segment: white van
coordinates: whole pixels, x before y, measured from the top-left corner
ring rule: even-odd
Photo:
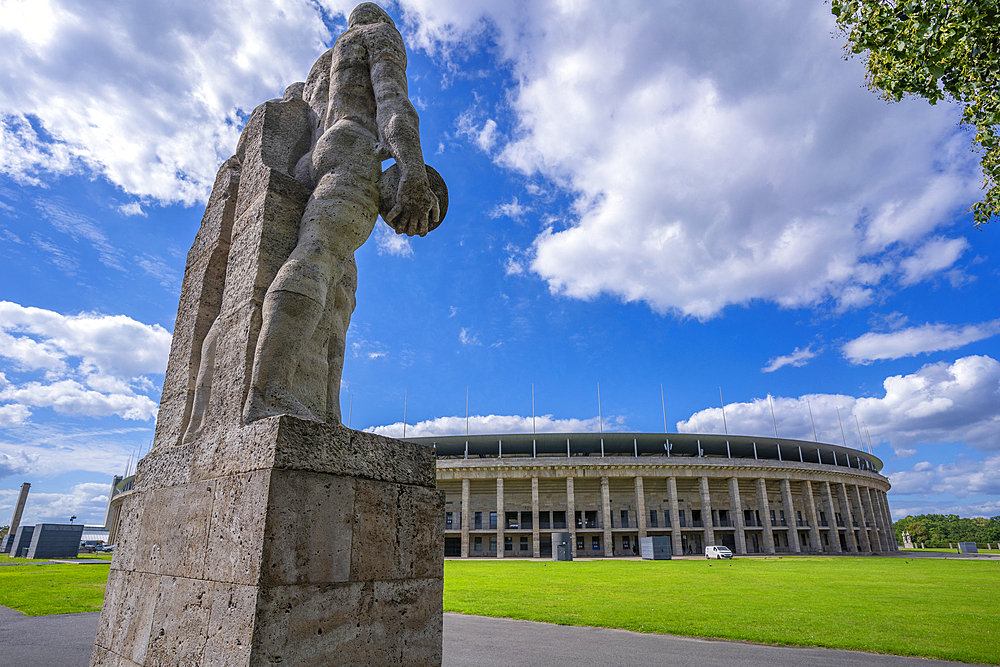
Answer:
[[[733,555],[732,551],[728,548],[724,546],[707,546],[705,550],[706,559],[731,559]]]

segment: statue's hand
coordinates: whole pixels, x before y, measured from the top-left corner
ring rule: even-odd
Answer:
[[[386,221],[400,234],[425,236],[429,229],[430,221],[437,222],[440,216],[440,205],[426,178],[412,177],[402,177],[399,182],[395,207],[389,212]]]

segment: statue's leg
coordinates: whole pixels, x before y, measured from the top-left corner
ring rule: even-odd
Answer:
[[[355,252],[371,234],[377,215],[379,165],[373,136],[355,123],[344,121],[327,130],[312,151],[317,182],[301,220],[297,245],[269,287],[262,306],[262,327],[257,341],[250,391],[243,414],[245,424],[269,416],[288,414],[308,419],[324,419],[328,415],[313,415],[294,395],[293,379],[304,348],[313,335],[326,309],[328,290],[337,289]],[[342,351],[336,369],[342,367]]]
[[[269,288],[262,306],[262,326],[256,347],[250,393],[244,412],[244,422],[248,423],[264,417],[287,414],[307,419],[324,419],[327,415],[313,415],[294,395],[293,378],[303,349],[312,336],[324,312],[329,289],[339,284],[355,251],[371,233],[376,217],[372,204],[364,205],[337,197],[325,200],[326,189],[321,181],[307,207],[300,229],[299,242]],[[342,367],[343,355],[341,351],[336,368]],[[328,174],[326,178],[336,182],[335,174]]]
[[[346,349],[346,337],[352,314],[356,304],[357,268],[353,255],[345,265],[345,273],[335,288],[334,297],[334,313],[327,353],[328,365],[327,417],[327,423],[342,423],[342,414],[340,400],[340,389]]]
[[[199,367],[189,422],[183,437],[183,443],[191,442],[197,438],[201,429],[210,398],[215,366],[215,356],[220,328],[218,324],[221,318],[217,317],[210,328],[203,341]]]

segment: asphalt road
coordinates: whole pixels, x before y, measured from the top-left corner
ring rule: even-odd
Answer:
[[[575,667],[653,665],[676,667],[738,667],[764,665],[771,667],[839,667],[846,665],[865,667],[936,667],[961,663],[833,650],[766,646],[737,642],[702,640],[665,635],[642,634],[619,630],[583,627],[569,627],[515,620],[444,614],[444,662],[445,667],[506,667],[567,664]],[[100,612],[33,617],[26,617],[11,609],[0,607],[0,665],[14,667],[87,667]]]

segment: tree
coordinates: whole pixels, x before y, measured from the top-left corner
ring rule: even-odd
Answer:
[[[898,101],[907,95],[924,96],[932,105],[945,98],[963,105],[962,123],[975,130],[974,145],[981,154],[985,196],[972,207],[974,223],[979,228],[1000,213],[1000,0],[831,0],[832,11],[848,42],[846,49],[855,54],[865,54],[868,88],[881,92],[883,99]]]

